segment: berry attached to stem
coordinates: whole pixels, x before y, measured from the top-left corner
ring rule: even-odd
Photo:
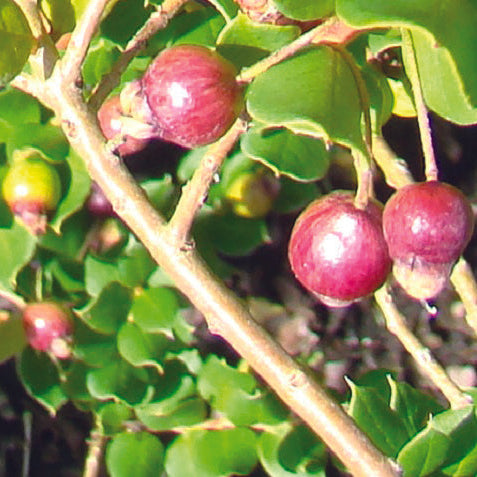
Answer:
[[[29,303],[24,309],[22,315],[23,324],[28,342],[31,347],[39,351],[48,352],[59,359],[66,359],[70,357],[71,353],[71,337],[73,329],[72,319],[69,311],[58,304],[51,302]]]
[[[471,206],[462,192],[450,185],[435,180],[422,183],[410,184],[398,190],[386,204],[383,215],[384,233],[393,262],[393,273],[397,281],[410,296],[422,300],[432,299],[446,286],[453,266],[462,253],[471,238],[474,222]]]
[[[336,191],[314,201],[299,216],[294,226],[289,244],[288,254],[291,267],[296,277],[304,287],[313,293],[324,303],[329,306],[346,306],[355,301],[372,293],[383,284],[391,268],[391,262],[382,230],[382,204],[370,198],[364,209],[359,209],[354,205],[355,198],[352,193],[344,191]]]

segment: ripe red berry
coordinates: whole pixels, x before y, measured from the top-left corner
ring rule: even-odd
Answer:
[[[106,100],[99,109],[97,114],[100,127],[106,139],[111,140],[121,139],[122,130],[124,129],[121,122],[122,110],[119,95],[115,95]],[[128,135],[124,135],[123,141],[116,149],[121,156],[125,156],[139,152],[145,148],[148,142],[148,139],[141,139]]]
[[[383,217],[384,234],[394,263],[393,272],[397,280],[410,296],[420,299],[430,299],[436,296],[447,283],[452,268],[471,238],[474,222],[471,206],[463,193],[451,185],[435,181],[421,183],[411,184],[400,189],[390,198],[385,207]]]
[[[51,353],[59,359],[65,359],[70,357],[71,353],[70,345],[73,326],[70,313],[63,307],[53,302],[29,303],[23,310],[22,318],[27,340],[31,347],[37,350]]]
[[[237,72],[234,66],[215,52],[203,46],[195,45],[179,45],[164,50],[151,64],[142,79],[142,88],[151,112],[150,116],[160,138],[190,148],[201,146],[213,142],[225,133],[241,111],[243,102],[242,91],[235,78]],[[148,116],[142,112],[138,116],[143,117]]]
[[[353,194],[345,191],[336,191],[313,202],[301,213],[294,226],[289,244],[288,254],[291,267],[296,277],[305,288],[312,292],[325,304],[331,306],[345,306],[375,291],[385,280],[391,268],[391,262],[382,231],[382,204],[371,199],[364,210],[355,207]]]

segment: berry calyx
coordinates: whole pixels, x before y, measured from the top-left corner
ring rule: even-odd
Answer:
[[[274,201],[279,193],[280,184],[277,178],[270,174],[263,172],[247,171],[234,178],[227,188],[225,196],[231,205],[235,214],[247,218],[257,218],[264,217],[272,208]]]
[[[59,359],[68,359],[71,355],[71,341],[73,329],[73,324],[71,316],[67,309],[54,302],[40,302],[28,304],[24,309],[22,313],[22,319],[28,343],[33,348],[39,351],[48,352]]]
[[[460,256],[471,238],[474,222],[471,206],[463,193],[451,185],[436,180],[408,185],[400,189],[390,198],[385,207],[383,215],[383,223],[384,233],[393,263],[393,273],[397,281],[410,296],[422,300],[434,298],[447,284],[453,265]]]
[[[47,218],[56,208],[61,197],[61,182],[55,167],[49,163],[36,153],[27,156],[19,155],[15,157],[4,178],[2,189],[3,196],[13,214],[35,235],[45,233]]]
[[[371,198],[363,211],[354,205],[354,194],[344,191],[336,191],[312,202],[299,216],[294,226],[289,243],[288,254],[292,270],[299,282],[308,290],[316,295],[325,305],[338,307],[345,306],[372,293],[383,284],[391,268],[391,262],[382,230],[382,205]]]
[[[235,78],[237,71],[233,65],[214,51],[199,45],[178,45],[162,51],[151,64],[142,79],[142,91],[149,107],[151,120],[160,138],[188,148],[193,148],[211,143],[223,135],[240,113],[243,105],[242,91]],[[149,115],[142,110],[137,116],[143,118]]]
[[[125,156],[137,153],[144,149],[148,143],[148,139],[140,139],[123,133],[124,128],[122,120],[123,114],[119,95],[115,95],[106,100],[99,109],[97,114],[100,127],[106,139],[121,141],[116,148],[116,150],[120,156]]]

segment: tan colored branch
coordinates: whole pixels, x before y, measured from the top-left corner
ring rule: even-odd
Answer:
[[[215,143],[210,146],[201,161],[191,180],[183,187],[182,195],[177,205],[174,213],[168,224],[168,228],[171,234],[176,237],[177,244],[184,247],[189,238],[189,233],[196,215],[206,198],[209,187],[227,155],[234,146],[239,137],[246,130],[246,123],[243,119],[239,118],[226,134]]]
[[[404,317],[399,311],[394,303],[387,284],[386,284],[375,293],[375,298],[383,313],[388,330],[397,337],[406,350],[413,358],[424,375],[428,377],[431,381],[442,393],[447,399],[453,409],[457,409],[465,407],[472,403],[472,399],[461,391],[458,387],[450,378],[445,371],[432,355],[429,349],[422,345],[409,328]]]
[[[451,276],[451,281],[463,304],[466,311],[466,320],[469,326],[473,329],[475,334],[477,335],[477,284],[469,264],[461,257],[454,267]]]

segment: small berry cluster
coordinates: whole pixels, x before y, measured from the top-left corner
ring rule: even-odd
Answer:
[[[300,215],[294,226],[289,244],[289,259],[292,270],[301,284],[329,306],[345,306],[373,292],[384,283],[391,269],[396,280],[409,295],[417,299],[426,300],[434,298],[447,284],[452,268],[470,240],[474,224],[472,209],[466,197],[454,187],[436,180],[409,185],[399,190],[390,198],[385,207],[373,200],[369,201],[365,209],[358,209],[354,204],[354,197],[351,193],[338,191],[316,200]]]

